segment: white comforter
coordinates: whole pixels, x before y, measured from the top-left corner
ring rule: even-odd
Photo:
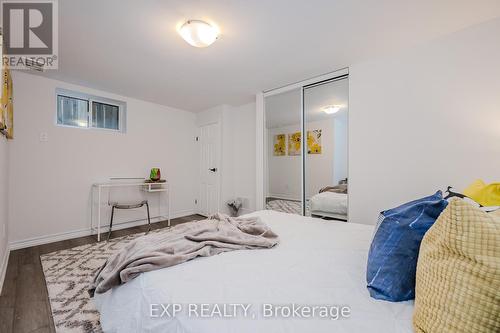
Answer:
[[[412,331],[411,321],[413,302],[390,303],[371,299],[366,288],[365,277],[367,254],[373,230],[372,226],[335,222],[270,211],[263,211],[252,214],[260,216],[281,238],[279,246],[269,250],[251,250],[230,252],[213,257],[198,259],[172,267],[141,274],[137,279],[94,298],[101,313],[101,323],[105,332],[189,332],[195,333],[216,332],[368,332],[403,333]],[[277,305],[313,305],[349,306],[351,317],[337,320],[318,318],[263,318],[263,307],[266,303]],[[190,302],[200,309],[203,303],[212,304],[240,304],[249,305],[249,316],[244,317],[242,310],[235,318],[200,318],[187,311]],[[170,304],[181,304],[182,310],[173,317],[165,315],[161,318],[151,317],[151,304],[160,304],[166,307]],[[152,307],[154,316],[158,316],[160,312],[157,305]]]
[[[347,194],[330,192],[326,191],[315,195],[311,197],[310,202],[311,208],[311,212],[317,211],[321,211],[334,214],[347,215],[348,205],[348,198]]]

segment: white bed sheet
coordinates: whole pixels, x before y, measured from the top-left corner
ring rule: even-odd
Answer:
[[[347,215],[348,203],[348,198],[347,194],[330,192],[326,191],[315,195],[311,197],[310,201],[311,213],[318,211],[343,215]]]
[[[374,332],[397,333],[413,332],[411,322],[413,302],[391,303],[370,298],[365,281],[367,253],[373,230],[373,226],[328,221],[272,211],[261,211],[249,215],[258,215],[280,236],[281,244],[271,250],[251,250],[231,252],[212,257],[198,259],[172,267],[142,274],[132,281],[95,297],[95,302],[101,314],[101,323],[105,332],[190,332],[196,333],[253,332]],[[185,309],[173,317],[154,318],[150,316],[151,304],[168,304],[179,303],[186,307],[188,303],[200,304],[204,303],[219,304],[239,303],[252,304],[250,311],[257,316],[216,319],[190,317]],[[327,305],[350,306],[351,316],[346,319],[333,320],[318,318],[284,318],[262,319],[262,307],[264,303],[276,304]]]

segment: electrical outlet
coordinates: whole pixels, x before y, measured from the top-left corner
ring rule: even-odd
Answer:
[[[40,142],[47,142],[48,140],[48,133],[46,132],[40,132],[39,139]]]

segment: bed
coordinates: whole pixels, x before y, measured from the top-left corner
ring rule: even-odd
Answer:
[[[317,194],[311,197],[310,202],[311,215],[319,217],[328,217],[344,221],[347,221],[348,197],[347,193],[336,193],[334,192],[326,191]]]
[[[235,251],[212,257],[196,259],[176,266],[141,274],[136,279],[93,298],[101,315],[101,324],[105,332],[221,332],[375,332],[398,333],[413,332],[411,323],[413,302],[388,303],[370,298],[366,286],[365,277],[367,254],[373,231],[373,226],[336,222],[272,211],[261,211],[252,214],[260,217],[280,236],[281,242],[276,248],[265,250]],[[350,307],[350,317],[336,320],[320,318],[263,318],[263,304],[282,305],[325,305],[346,306]],[[190,315],[186,308],[191,304],[199,305],[208,304],[249,304],[251,316],[240,315],[233,318],[202,318]],[[158,318],[158,311],[153,317],[151,304],[179,304],[183,309],[173,317],[165,316]]]

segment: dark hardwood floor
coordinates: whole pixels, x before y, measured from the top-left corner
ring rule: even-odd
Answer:
[[[55,332],[48,297],[44,276],[40,260],[40,255],[56,251],[96,242],[95,236],[82,237],[13,251],[10,253],[5,280],[0,297],[0,333],[38,333]],[[111,238],[120,237],[125,235],[147,231],[147,225],[112,231]],[[191,215],[171,220],[171,226],[191,221],[205,219],[199,215]],[[152,229],[158,229],[167,227],[166,222],[152,223]]]

